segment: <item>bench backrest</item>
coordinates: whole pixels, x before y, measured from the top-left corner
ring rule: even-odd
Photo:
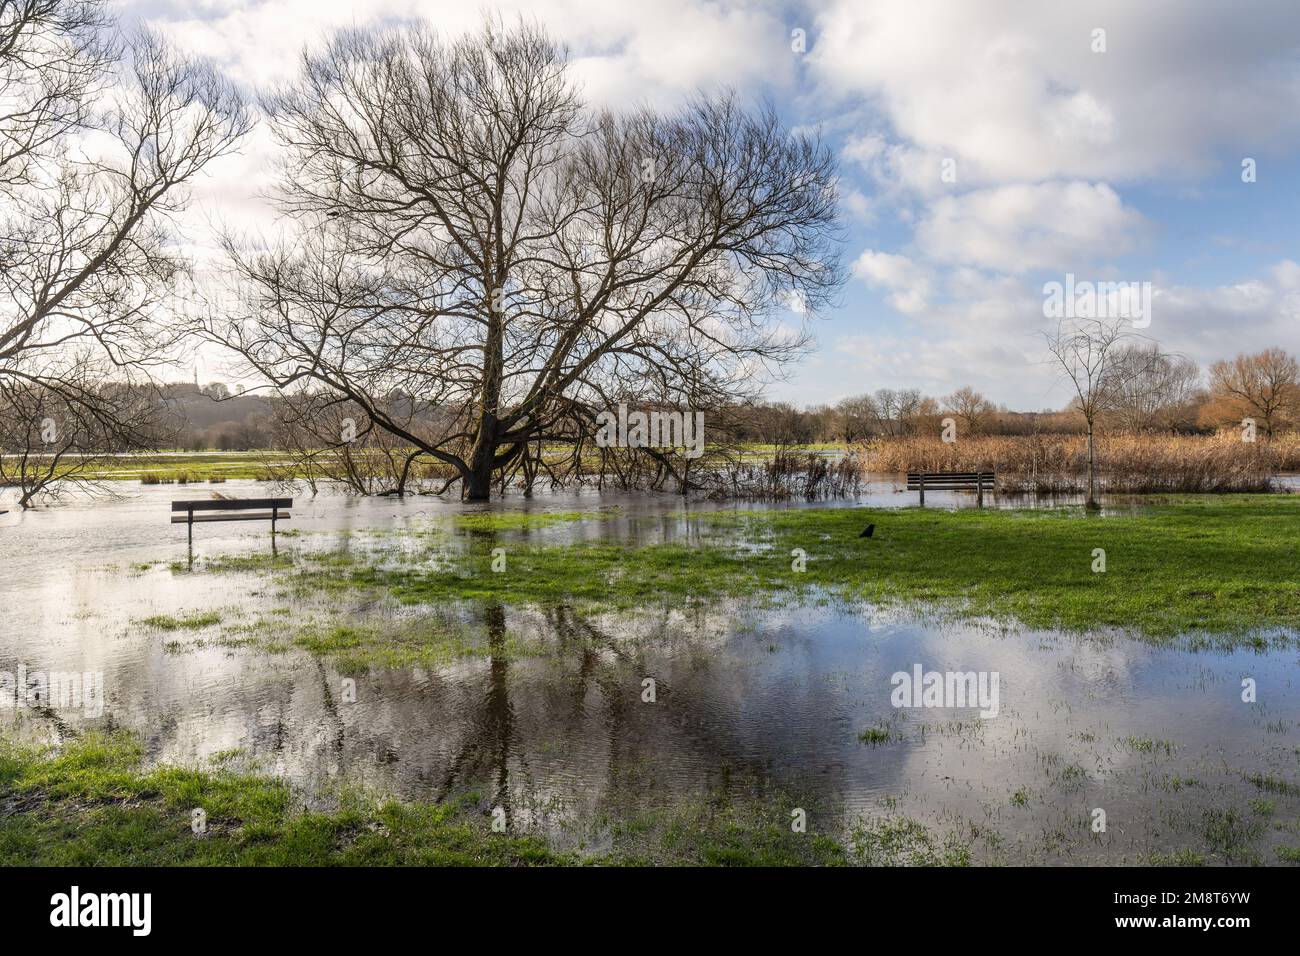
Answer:
[[[179,501],[171,501],[171,511],[176,512],[201,511],[229,511],[259,509],[287,509],[293,506],[293,498],[262,498],[258,499],[210,499]]]
[[[944,486],[967,486],[988,485],[994,483],[995,477],[994,472],[927,473],[908,472],[907,477],[908,486],[918,486],[923,478],[926,488],[932,487],[936,490],[944,490]]]

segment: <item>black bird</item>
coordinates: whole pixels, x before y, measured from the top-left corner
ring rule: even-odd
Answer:
[[[873,522],[867,526],[858,537],[862,538],[869,538],[873,536],[875,526]]]

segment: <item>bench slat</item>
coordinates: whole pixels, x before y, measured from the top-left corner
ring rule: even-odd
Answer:
[[[256,508],[289,508],[293,506],[293,498],[250,498],[248,499],[210,499],[179,501],[171,501],[172,512],[203,511],[223,511],[244,510]]]
[[[197,515],[193,516],[193,523],[223,521],[259,520],[272,520],[273,512],[253,512],[230,514],[217,514]],[[189,516],[172,516],[171,523],[176,524],[189,524]],[[280,512],[274,515],[277,521],[289,520],[292,516],[286,512]]]

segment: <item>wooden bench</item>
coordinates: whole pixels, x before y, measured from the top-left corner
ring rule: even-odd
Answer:
[[[261,499],[212,499],[177,501],[171,503],[172,516],[171,524],[187,523],[189,540],[192,547],[192,525],[197,522],[252,520],[271,520],[271,533],[274,537],[277,521],[290,519],[289,509],[293,506],[293,498],[265,498]],[[220,512],[215,515],[204,512]],[[176,512],[186,512],[182,516]]]
[[[934,473],[928,472],[908,472],[907,477],[907,490],[918,490],[920,497],[920,504],[924,505],[926,490],[975,490],[977,494],[977,504],[983,506],[983,494],[985,487],[993,491],[995,483],[995,472]]]

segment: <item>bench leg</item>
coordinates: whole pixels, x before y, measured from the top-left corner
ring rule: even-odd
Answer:
[[[977,507],[983,508],[983,486],[982,481],[977,481]]]
[[[925,494],[924,477],[919,478],[919,504],[923,507],[925,503]]]

